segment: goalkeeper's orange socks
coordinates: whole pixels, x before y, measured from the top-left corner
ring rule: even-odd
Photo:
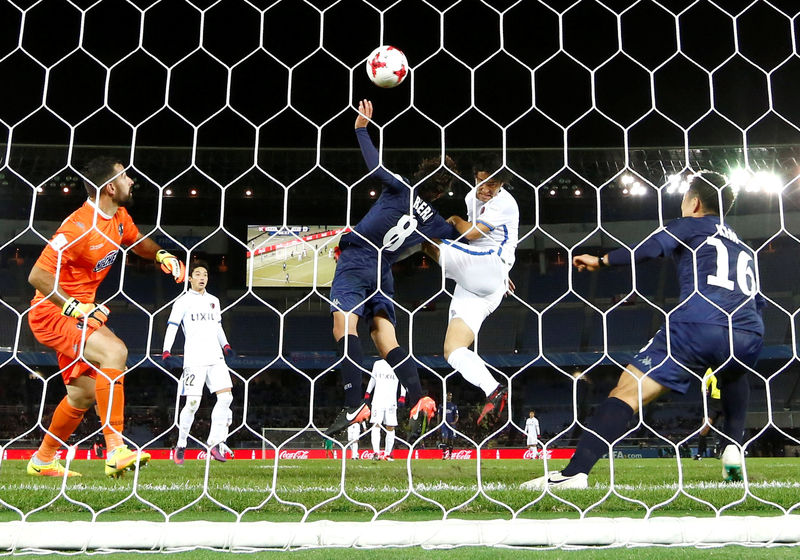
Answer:
[[[95,391],[99,417],[103,427],[103,432],[106,443],[106,447],[109,452],[123,444],[122,433],[124,425],[124,388],[122,371],[114,368],[102,368],[96,379]],[[105,422],[108,416],[108,423]]]
[[[56,453],[60,449],[62,442],[66,442],[79,425],[87,409],[79,409],[69,405],[66,395],[61,401],[55,410],[47,433],[35,454],[36,460],[43,464],[51,463],[55,458]]]

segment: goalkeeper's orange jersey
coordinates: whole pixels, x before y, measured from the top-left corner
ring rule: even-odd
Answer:
[[[57,281],[64,293],[84,303],[94,303],[98,286],[106,276],[116,259],[121,246],[129,246],[137,240],[140,232],[125,208],[120,207],[112,217],[97,209],[94,201],[87,200],[82,206],[65,219],[42,252],[35,265],[54,274],[61,260],[60,269],[57,275]],[[46,296],[37,291],[31,303],[34,304]],[[93,227],[95,212],[97,216],[97,220]]]

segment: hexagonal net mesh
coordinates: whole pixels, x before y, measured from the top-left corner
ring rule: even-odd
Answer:
[[[795,1],[687,0],[304,0],[76,0],[0,2],[1,159],[0,373],[3,377],[0,546],[7,552],[139,549],[169,551],[200,547],[244,551],[274,548],[486,545],[548,548],[586,546],[798,544],[798,353],[798,145],[800,114],[793,86],[800,71]],[[174,282],[151,260],[162,247],[188,264],[204,261],[214,299],[200,315],[223,325],[203,350],[232,345],[222,383],[208,379],[210,393],[232,386],[230,411],[220,395],[181,397],[195,371],[159,358],[164,350],[189,358],[192,330],[173,343],[175,314],[191,281]],[[111,309],[102,344],[90,348],[84,330],[69,339],[78,358],[59,362],[40,329],[46,304],[29,298],[47,245],[56,281],[82,292],[73,267],[108,273],[95,298]],[[127,210],[139,228],[102,229],[110,217],[90,205],[72,238],[56,235],[63,219],[85,202],[86,162],[106,153],[118,159],[135,185]],[[409,407],[397,409],[397,430],[352,426],[325,437],[338,417],[360,407],[367,380],[381,357],[407,387]],[[366,55],[385,43],[403,49],[411,68],[402,84],[386,91],[373,86],[363,69]],[[727,187],[738,192],[736,204],[704,234],[687,235],[677,217],[724,204]],[[120,439],[148,468],[119,470],[101,463],[103,443]],[[523,483],[565,468],[590,473],[583,489]],[[46,434],[66,470],[44,478],[31,457]],[[457,166],[438,198],[423,194],[446,154]],[[700,169],[727,175],[703,197],[684,194]],[[100,385],[119,374],[126,395],[112,387],[96,414],[90,372]],[[351,132],[360,98],[373,101],[365,134]],[[63,402],[80,412],[70,430],[54,423]],[[91,363],[65,394],[62,379],[82,358]],[[437,405],[424,421],[409,410],[425,394]],[[606,413],[610,398],[634,411],[628,423]],[[124,201],[127,181],[105,190],[115,209]],[[710,355],[691,347],[716,332],[720,337]],[[396,400],[390,395],[379,423],[391,425]],[[743,330],[757,348],[744,357],[738,349]],[[720,406],[708,375],[719,374]],[[481,194],[494,180],[505,181],[500,191]],[[122,366],[108,369],[109,352]]]

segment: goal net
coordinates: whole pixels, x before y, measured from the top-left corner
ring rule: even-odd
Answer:
[[[796,2],[786,0],[117,0],[0,0],[0,548],[4,553],[130,550],[167,552],[203,547],[239,552],[289,548],[483,545],[517,547],[796,545],[800,542],[800,367],[797,342],[800,254],[800,113],[795,86],[800,78]],[[409,408],[399,408],[397,430],[365,424],[332,439],[322,436],[342,406],[341,359],[332,335],[330,288],[338,257],[337,244],[381,197],[380,185],[369,178],[352,128],[359,99],[372,99],[375,111],[368,129],[386,169],[408,178],[423,157],[451,155],[462,175],[435,204],[442,216],[467,215],[463,200],[473,189],[472,162],[483,152],[499,153],[519,212],[519,242],[510,278],[515,286],[481,328],[473,349],[510,394],[505,412],[478,423],[486,398],[442,358],[453,286],[433,260],[417,252],[393,266],[398,341],[417,364],[424,392],[434,399],[438,412],[423,424],[409,423]],[[57,456],[81,477],[33,477],[25,470],[65,392],[55,354],[36,340],[29,329],[31,268],[60,223],[85,200],[81,166],[105,153],[122,158],[135,185],[130,213],[142,234],[188,263],[200,258],[210,263],[208,290],[222,301],[222,323],[235,355],[228,363],[234,384],[228,461],[216,462],[206,442],[216,397],[205,392],[190,434],[183,466],[176,465],[181,373],[160,361],[170,308],[184,289],[124,246],[96,297],[112,310],[107,324],[127,346],[125,444],[152,457],[149,465],[115,480],[103,475],[102,423],[91,409]],[[717,270],[718,281],[756,286],[764,299],[764,351],[746,375],[750,394],[741,482],[723,482],[719,452],[730,443],[698,376],[686,394],[672,393],[644,408],[590,473],[588,489],[530,491],[520,484],[564,467],[596,410],[634,355],[682,305],[674,265],[666,259],[581,274],[571,265],[574,255],[635,248],[678,215],[687,178],[703,168],[726,174],[739,197],[727,221],[754,253],[752,268]],[[381,44],[403,49],[411,70],[399,87],[382,89],[369,82],[365,57]],[[378,354],[362,324],[365,379]],[[531,439],[528,419],[536,417],[542,433]]]

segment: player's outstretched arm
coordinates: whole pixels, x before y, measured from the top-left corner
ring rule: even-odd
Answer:
[[[587,254],[573,256],[573,266],[580,271],[588,270],[589,271],[595,271],[603,267],[608,266],[607,255],[599,256]]]
[[[365,99],[360,101],[358,107],[358,115],[355,121],[355,128],[365,128],[369,123],[372,117],[373,113],[373,106],[371,101]]]
[[[183,283],[186,276],[186,269],[184,263],[179,259],[167,251],[162,249],[156,242],[148,238],[144,238],[140,233],[136,244],[132,248],[133,252],[138,256],[145,259],[152,259],[161,265],[161,269],[167,274],[171,274],[174,278],[176,283]]]
[[[489,233],[490,229],[487,225],[480,223],[474,224],[464,219],[457,215],[452,215],[446,221],[453,226],[464,239],[469,240],[474,240],[480,238],[485,234]]]

